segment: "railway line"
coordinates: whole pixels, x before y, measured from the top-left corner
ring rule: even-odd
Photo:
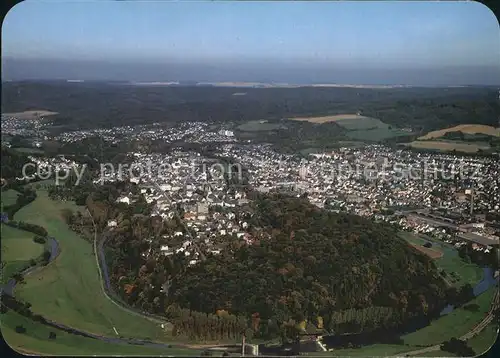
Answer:
[[[492,303],[490,309],[484,319],[480,322],[468,332],[458,339],[465,341],[477,335],[489,325],[494,319],[495,310],[499,308],[500,298],[498,289],[493,298]],[[428,347],[424,348],[405,353],[406,356],[413,356],[431,352],[434,351],[441,350],[440,345],[435,345]]]

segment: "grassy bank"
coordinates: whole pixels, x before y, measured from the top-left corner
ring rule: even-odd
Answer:
[[[437,267],[444,270],[447,275],[446,280],[455,286],[460,287],[467,283],[474,285],[481,281],[483,277],[483,272],[481,268],[474,264],[465,262],[458,254],[452,245],[447,244],[434,239],[408,232],[401,232],[400,236],[410,243],[416,245],[422,245],[428,241],[433,243],[432,249],[434,250],[443,252],[443,256],[435,260]]]
[[[498,335],[497,331],[499,326],[497,322],[493,322],[488,326],[481,332],[476,336],[472,338],[467,341],[468,345],[472,348],[477,355],[480,355],[488,351],[496,341]]]
[[[304,355],[333,356],[404,356],[406,352],[417,350],[425,346],[429,346],[438,345],[454,337],[460,337],[469,331],[483,319],[485,315],[489,310],[493,296],[497,288],[493,287],[473,300],[469,304],[477,304],[479,307],[475,313],[461,308],[455,310],[451,313],[434,321],[428,326],[413,333],[407,334],[401,337],[404,340],[402,345],[376,344],[358,348],[346,349],[338,349],[328,352],[317,352]],[[491,341],[496,337],[490,329],[489,333],[485,331],[468,341],[478,355],[482,353]],[[417,356],[428,357],[449,357],[454,355],[439,350]]]
[[[170,337],[159,324],[125,311],[106,298],[102,292],[95,257],[90,243],[77,236],[66,224],[60,214],[62,208],[80,209],[70,202],[52,201],[47,195],[47,191],[39,190],[37,200],[23,208],[16,214],[15,219],[22,220],[45,227],[49,233],[59,241],[61,253],[56,260],[43,269],[25,277],[26,284],[16,287],[16,295],[21,299],[31,303],[33,311],[50,319],[75,328],[94,333],[109,336],[115,336],[114,327],[122,336],[168,341]]]
[[[459,337],[465,334],[469,331],[484,318],[489,309],[494,295],[497,289],[495,286],[488,290],[471,301],[467,304],[475,304],[479,306],[478,310],[475,312],[461,308],[456,309],[452,312],[434,321],[428,326],[413,333],[403,336],[404,343],[412,346],[423,345],[427,346],[439,344],[454,337]]]
[[[118,354],[129,355],[139,355],[143,356],[152,355],[170,355],[183,354],[174,348],[170,349],[159,349],[148,347],[123,344],[112,344],[97,340],[68,333],[33,321],[13,311],[9,311],[0,315],[1,319],[1,328],[2,336],[10,347],[17,351],[24,351],[47,355],[114,355]],[[20,325],[26,329],[26,333],[17,333],[15,327]],[[52,340],[48,339],[50,331],[56,333],[56,339]]]
[[[35,259],[43,253],[43,244],[38,244],[33,241],[34,234],[26,231],[13,228],[4,224],[1,224],[1,257],[4,264],[1,275],[1,282],[4,283],[15,273],[23,269],[27,265],[29,264],[30,259]]]

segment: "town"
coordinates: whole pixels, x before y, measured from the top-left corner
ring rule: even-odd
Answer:
[[[94,181],[96,185],[118,181],[129,181],[139,186],[139,194],[123,193],[117,201],[130,205],[142,198],[155,207],[150,215],[172,220],[180,205],[189,234],[177,231],[172,238],[161,237],[161,253],[167,255],[182,251],[191,258],[190,264],[196,263],[199,254],[191,244],[193,240],[204,243],[211,253],[221,252],[221,238],[227,235],[237,237],[251,244],[253,236],[247,231],[248,223],[237,219],[248,203],[245,188],[250,187],[259,192],[283,192],[299,197],[305,197],[316,206],[337,212],[346,212],[388,222],[405,230],[459,243],[474,242],[478,250],[487,250],[499,244],[499,226],[491,220],[500,214],[500,197],[499,182],[488,178],[499,178],[500,164],[495,158],[462,156],[442,153],[422,153],[374,144],[358,148],[347,147],[323,153],[312,153],[307,157],[280,153],[270,144],[253,144],[245,140],[239,141],[232,131],[207,123],[191,122],[164,129],[159,124],[88,131],[67,132],[50,139],[57,141],[76,141],[95,136],[112,143],[126,142],[132,133],[134,142],[154,138],[173,143],[180,141],[194,143],[219,143],[213,158],[208,158],[195,151],[186,151],[181,148],[168,153],[128,152],[130,163],[119,168],[101,163],[101,171]],[[44,168],[40,174],[78,169],[79,164],[63,156],[48,158],[41,156],[29,156],[38,168]],[[23,130],[19,125],[8,126],[13,121],[7,117],[4,133],[14,135]],[[225,158],[232,162],[222,166],[216,158]],[[235,178],[231,184],[226,181],[227,174]],[[35,148],[40,138],[34,137],[32,144]],[[143,253],[144,258],[156,253],[149,251]],[[109,221],[108,227],[116,226],[116,221]]]

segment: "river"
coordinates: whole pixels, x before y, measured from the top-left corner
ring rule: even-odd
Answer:
[[[498,283],[497,279],[495,279],[494,275],[494,271],[492,268],[484,267],[483,270],[483,277],[481,281],[474,286],[473,291],[474,297],[476,297],[488,290],[491,287]],[[452,305],[448,305],[442,310],[440,314],[441,316],[446,315],[452,312],[456,308]]]
[[[354,334],[338,335],[329,335],[323,336],[323,343],[329,348],[337,348],[345,345],[349,342],[355,345],[366,346],[366,345],[383,343],[390,344],[401,344],[401,335],[415,332],[429,325],[431,322],[425,318],[412,320],[404,327],[397,330],[379,330],[374,332]],[[473,289],[474,296],[476,297],[488,290],[490,288],[498,284],[497,280],[494,276],[494,270],[486,267],[483,270],[483,279],[475,285]],[[440,312],[440,316],[446,315],[452,312],[456,308],[452,305],[449,305]],[[451,249],[455,254],[457,254],[455,250]]]

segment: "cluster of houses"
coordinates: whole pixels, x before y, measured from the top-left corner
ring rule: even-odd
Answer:
[[[193,240],[199,243],[203,242],[208,248],[208,252],[215,254],[219,253],[223,243],[217,242],[217,238],[225,236],[232,236],[251,244],[253,240],[250,234],[246,231],[249,227],[248,222],[239,218],[237,212],[249,202],[244,191],[237,189],[229,189],[224,179],[211,177],[210,168],[200,156],[196,153],[176,151],[167,155],[151,154],[135,154],[137,163],[152,163],[150,170],[140,177],[131,177],[127,179],[138,185],[140,194],[147,203],[153,204],[153,209],[151,215],[165,219],[172,219],[181,213],[186,230],[174,232],[170,237],[164,236],[161,241],[166,243],[160,246],[160,254],[167,255],[182,252],[191,258],[190,264],[197,262],[198,252],[193,244]],[[131,205],[138,200],[138,196],[130,195],[120,196],[116,201]],[[167,164],[171,170],[164,171],[161,176],[157,176],[160,164]],[[106,181],[119,181],[117,173],[105,177]],[[144,257],[155,254],[155,250],[151,249],[143,253]],[[107,226],[114,227],[118,224],[114,221],[110,221]]]
[[[492,158],[471,158],[442,154],[424,154],[394,149],[379,145],[372,145],[359,148],[340,148],[329,153],[311,154],[307,160],[291,155],[278,154],[270,145],[236,145],[228,144],[221,147],[219,155],[232,158],[248,170],[250,177],[250,184],[258,190],[264,192],[286,189],[296,191],[298,195],[306,192],[310,201],[319,206],[324,206],[326,201],[336,203],[339,209],[357,214],[370,216],[375,212],[384,208],[413,207],[470,213],[472,204],[475,210],[499,212],[500,193],[498,181],[486,179],[500,175],[500,164]],[[473,181],[477,182],[477,187],[473,187]]]

